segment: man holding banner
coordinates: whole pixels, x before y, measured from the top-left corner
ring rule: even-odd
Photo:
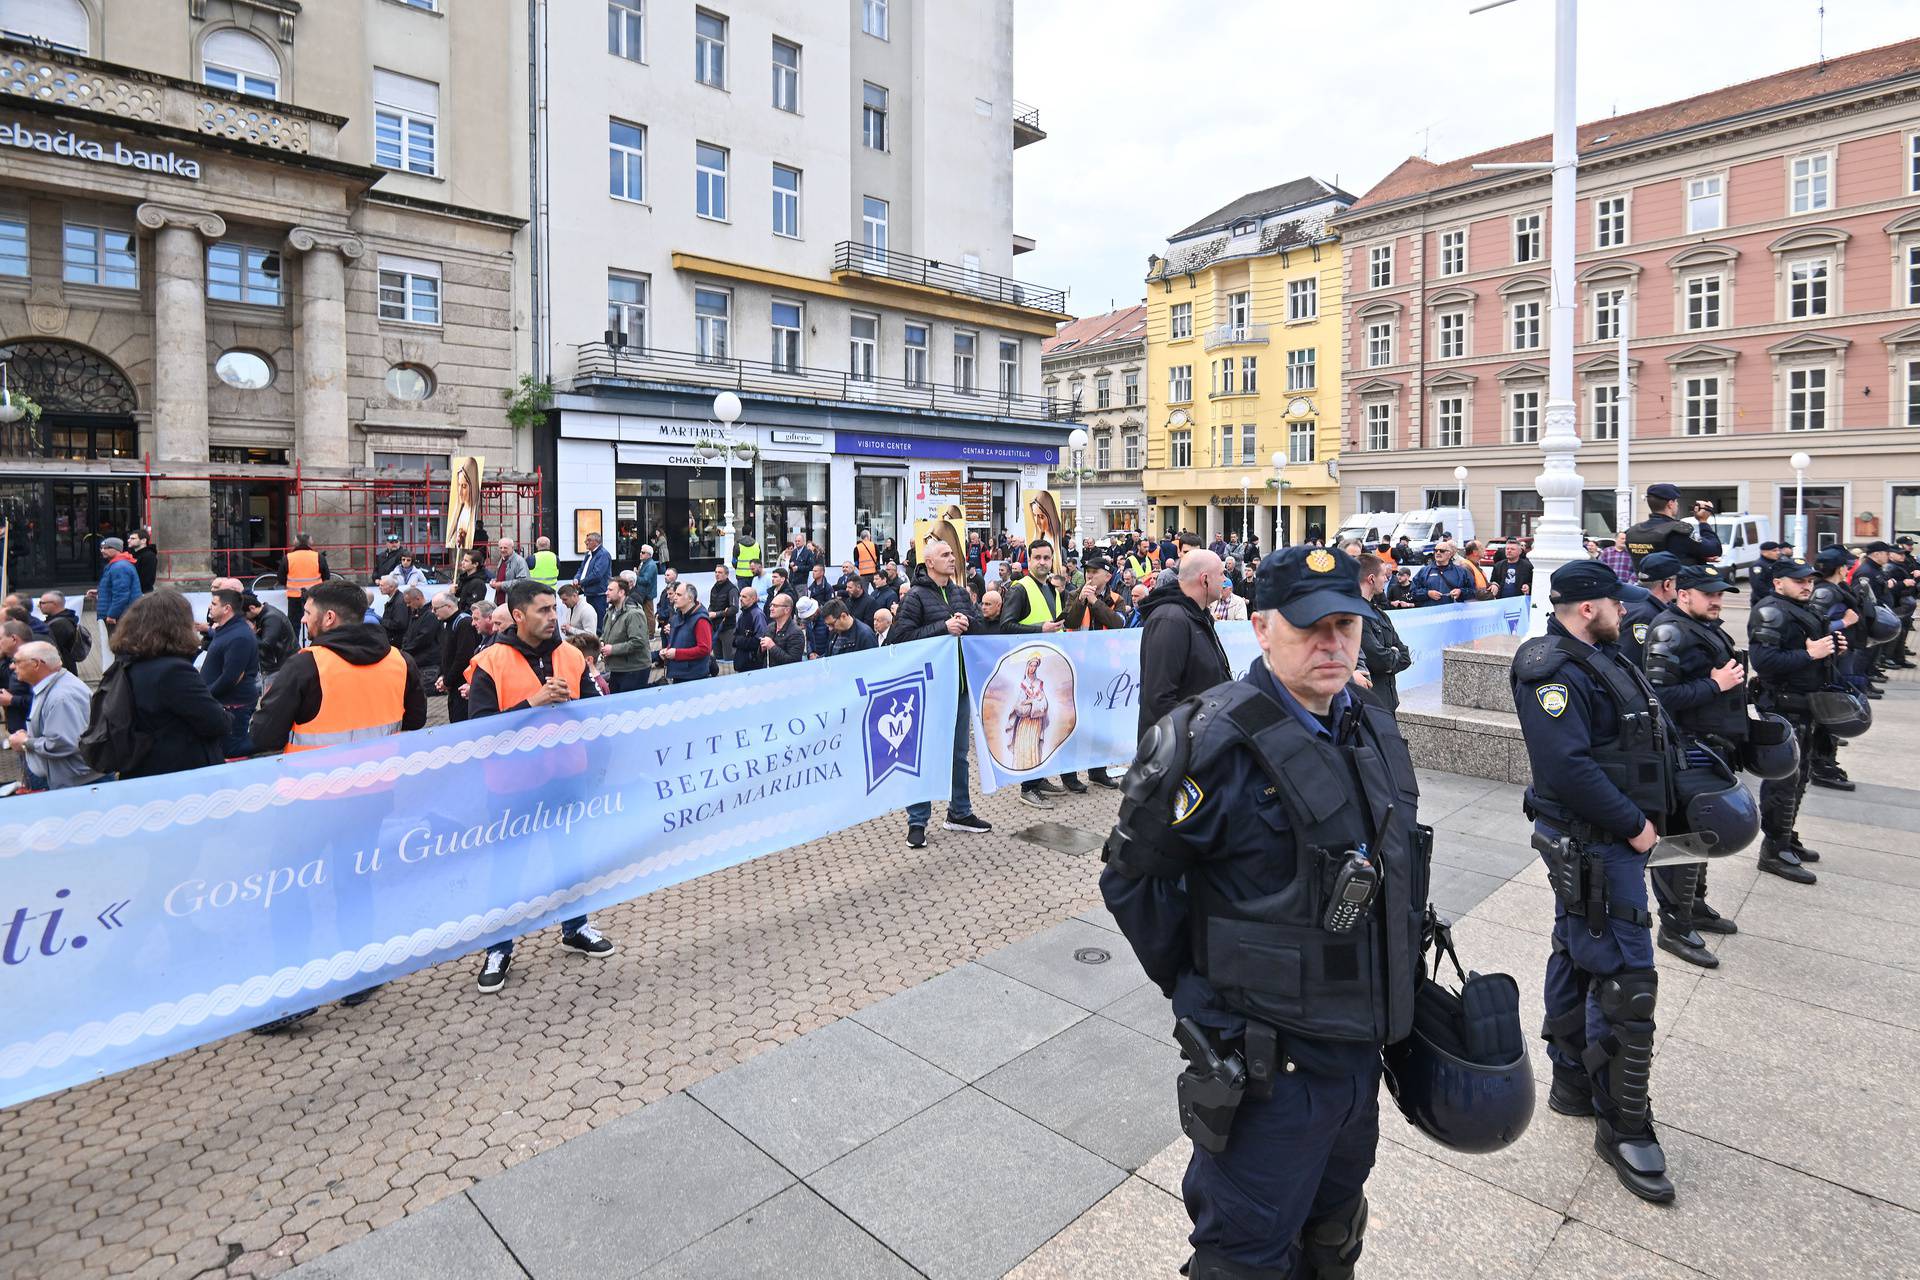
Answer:
[[[1042,537],[1029,543],[1027,575],[1010,583],[1003,600],[999,631],[1004,634],[1033,634],[1057,632],[1065,628],[1064,615],[1066,602],[1051,582],[1054,551],[1051,543]],[[1021,782],[1020,797],[1022,802],[1037,808],[1052,808],[1048,796],[1068,793],[1086,794],[1088,789],[1073,772],[1060,775],[1058,787],[1044,778]]]
[[[981,615],[965,586],[955,581],[960,559],[950,543],[936,534],[927,538],[922,547],[923,562],[907,595],[902,598],[888,635],[889,645],[942,635],[958,637],[982,626]],[[992,826],[972,813],[968,780],[969,706],[963,675],[959,683],[960,709],[955,722],[951,789],[945,828],[952,831],[978,834],[991,832]],[[923,801],[907,806],[908,848],[924,848],[932,803]]]

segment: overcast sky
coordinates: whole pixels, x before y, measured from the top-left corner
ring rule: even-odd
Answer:
[[[1311,173],[1361,195],[1410,153],[1441,161],[1551,131],[1553,0],[1525,0],[1469,18],[1470,0],[1343,0],[1334,6],[1271,0],[1016,0],[1015,94],[1038,108],[1048,139],[1016,152],[1015,232],[1036,237],[1039,249],[1014,261],[1018,278],[1071,290],[1069,309],[1081,316],[1140,301],[1148,253],[1163,252],[1167,235],[1247,192]],[[1820,0],[1587,0],[1582,9],[1577,106],[1582,122],[1673,100],[1818,60]],[[1911,0],[1826,0],[1825,49],[1828,58],[1920,35],[1920,5]]]

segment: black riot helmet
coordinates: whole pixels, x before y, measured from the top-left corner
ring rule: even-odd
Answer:
[[[1756,799],[1718,757],[1706,752],[1677,773],[1675,784],[1676,804],[1650,865],[1676,860],[1701,860],[1727,856],[1748,847],[1760,834],[1760,815]]]
[[[1797,736],[1791,723],[1781,715],[1766,713],[1758,715],[1749,722],[1747,735],[1741,749],[1742,765],[1748,771],[1765,780],[1780,780],[1792,777],[1798,772],[1800,758]]]
[[[1872,724],[1871,704],[1854,689],[1841,687],[1832,687],[1808,694],[1808,705],[1814,722],[1836,737],[1851,738],[1863,734]]]
[[[1407,1120],[1442,1146],[1478,1155],[1501,1150],[1516,1141],[1529,1126],[1536,1102],[1532,1068],[1519,1012],[1517,982],[1509,975],[1462,972],[1448,928],[1429,911],[1428,930],[1463,979],[1457,994],[1424,975],[1417,989],[1413,1029],[1407,1037],[1386,1047],[1383,1054],[1387,1086]]]
[[[1885,644],[1897,638],[1902,626],[1900,618],[1893,610],[1884,605],[1876,605],[1868,617],[1869,635],[1869,642],[1873,644]]]

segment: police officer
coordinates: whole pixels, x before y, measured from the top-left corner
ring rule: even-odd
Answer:
[[[1612,570],[1598,561],[1573,561],[1554,571],[1548,590],[1553,613],[1545,634],[1522,643],[1511,670],[1515,702],[1533,771],[1525,804],[1557,898],[1552,949],[1545,976],[1545,1036],[1554,1070],[1548,1105],[1560,1114],[1596,1116],[1596,1147],[1629,1192],[1653,1202],[1671,1202],[1675,1193],[1651,1118],[1648,1089],[1657,987],[1647,894],[1646,859],[1659,838],[1653,820],[1670,809],[1675,761],[1661,710],[1642,673],[1618,651],[1622,585]]]
[[[1180,703],[1144,736],[1107,849],[1102,894],[1150,977],[1172,1001],[1194,1067],[1182,1079],[1183,1123],[1196,1146],[1183,1186],[1193,1227],[1191,1280],[1351,1276],[1368,1213],[1363,1188],[1376,1156],[1381,1047],[1409,1035],[1420,962],[1418,920],[1425,903],[1432,833],[1416,826],[1417,782],[1391,714],[1359,697],[1351,684],[1366,613],[1354,559],[1323,547],[1295,546],[1266,556],[1257,573],[1251,622],[1263,655],[1246,674]],[[1187,1082],[1215,1054],[1236,1068],[1204,1117],[1188,1111]]]
[[[1685,562],[1704,563],[1719,556],[1723,549],[1711,524],[1712,504],[1699,500],[1693,504],[1692,523],[1677,518],[1681,490],[1675,485],[1662,483],[1651,486],[1646,493],[1650,516],[1626,531],[1626,547],[1636,569],[1645,557],[1660,551],[1669,552]]]
[[[1682,565],[1675,583],[1677,592],[1649,626],[1644,649],[1644,670],[1661,703],[1683,733],[1683,753],[1712,752],[1736,774],[1741,766],[1741,746],[1748,733],[1746,669],[1720,619],[1723,593],[1739,589],[1713,565]],[[1651,877],[1661,922],[1656,942],[1662,949],[1702,968],[1718,968],[1719,958],[1707,950],[1701,932],[1732,934],[1737,927],[1706,904],[1706,864],[1686,862],[1652,868]]]
[[[1772,592],[1773,575],[1783,552],[1789,548],[1776,541],[1764,541],[1759,546],[1759,560],[1749,568],[1749,584],[1755,604]]]
[[[1676,596],[1675,580],[1683,563],[1669,553],[1657,552],[1643,560],[1636,573],[1641,586],[1630,587],[1621,595],[1624,611],[1618,644],[1621,651],[1634,665],[1644,668],[1644,647],[1650,625]]]
[[[1760,710],[1784,716],[1793,727],[1800,746],[1801,768],[1792,778],[1763,781],[1759,795],[1763,838],[1759,858],[1760,870],[1797,883],[1814,884],[1817,876],[1803,864],[1820,860],[1818,852],[1805,848],[1793,826],[1815,762],[1818,739],[1827,735],[1812,720],[1808,697],[1835,682],[1834,657],[1844,651],[1845,640],[1812,603],[1817,574],[1813,566],[1783,556],[1774,571],[1775,594],[1754,604],[1748,620],[1749,652],[1754,674],[1754,703]]]
[[[1887,647],[1884,665],[1890,669],[1913,669],[1916,665],[1911,659],[1908,648],[1916,606],[1920,601],[1920,566],[1916,565],[1913,538],[1902,536],[1897,542],[1888,567],[1893,598],[1892,607],[1902,623],[1898,638]]]
[[[1816,573],[1808,603],[1825,628],[1831,630],[1837,622],[1844,644],[1832,667],[1836,675],[1862,688],[1868,698],[1876,694],[1860,680],[1850,680],[1849,655],[1859,647],[1862,621],[1852,589],[1846,578],[1855,557],[1845,548],[1837,545],[1822,549],[1813,563]],[[1838,740],[1817,726],[1810,740],[1810,785],[1849,793],[1857,788],[1838,762]]]

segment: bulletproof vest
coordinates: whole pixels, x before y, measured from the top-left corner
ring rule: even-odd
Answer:
[[[1411,1033],[1431,847],[1415,828],[1418,787],[1411,758],[1389,712],[1355,702],[1341,745],[1311,730],[1275,700],[1243,680],[1210,689],[1194,714],[1192,760],[1197,766],[1225,751],[1249,749],[1276,788],[1291,829],[1279,838],[1294,842],[1298,873],[1283,891],[1245,902],[1222,896],[1202,867],[1189,871],[1186,884],[1196,906],[1192,932],[1195,966],[1235,1011],[1294,1035],[1321,1040],[1385,1044]],[[1348,852],[1363,844],[1384,880],[1372,907],[1351,930],[1337,934],[1323,927],[1334,871]],[[1250,848],[1230,856],[1271,857],[1270,848]]]
[[[1635,666],[1644,669],[1644,647],[1650,625],[1662,613],[1663,605],[1654,600],[1643,600],[1626,606],[1618,646],[1623,656]]]
[[[1749,618],[1749,640],[1753,647],[1767,647],[1790,651],[1804,648],[1807,642],[1827,635],[1829,628],[1825,616],[1810,604],[1802,604],[1774,594],[1756,603]],[[1771,681],[1755,672],[1762,689],[1785,693],[1804,693],[1820,690],[1830,682],[1832,661],[1828,660],[1808,665],[1786,682]]]
[[[1706,677],[1709,672],[1735,659],[1735,648],[1723,628],[1699,621],[1675,609],[1668,609],[1650,626],[1644,668],[1656,693],[1666,685]],[[1678,725],[1691,736],[1711,735],[1739,743],[1748,733],[1747,692],[1744,682],[1728,690],[1718,691],[1708,702],[1686,710],[1670,712]]]
[[[1848,610],[1859,612],[1858,602],[1850,584],[1822,580],[1816,582],[1809,602],[1812,609],[1822,620],[1821,634],[1825,634],[1834,622],[1841,621]],[[1849,628],[1846,633],[1851,644],[1855,640],[1859,623],[1853,628]]]
[[[1654,516],[1628,528],[1626,532],[1626,547],[1635,570],[1646,556],[1667,548],[1670,537],[1677,532],[1691,541],[1696,527],[1672,517]]]
[[[1535,665],[1547,670],[1558,664],[1538,660],[1538,648],[1558,648],[1562,662],[1577,666],[1608,695],[1617,713],[1615,734],[1609,740],[1594,736],[1589,755],[1607,778],[1638,807],[1656,821],[1671,810],[1670,796],[1676,763],[1675,750],[1655,694],[1642,673],[1619,654],[1585,646],[1565,636],[1551,633],[1524,641],[1514,658],[1513,677],[1517,685],[1532,656]],[[1548,816],[1570,813],[1564,799],[1542,784],[1537,771],[1529,795]],[[1606,716],[1588,717],[1597,730],[1610,722]]]

